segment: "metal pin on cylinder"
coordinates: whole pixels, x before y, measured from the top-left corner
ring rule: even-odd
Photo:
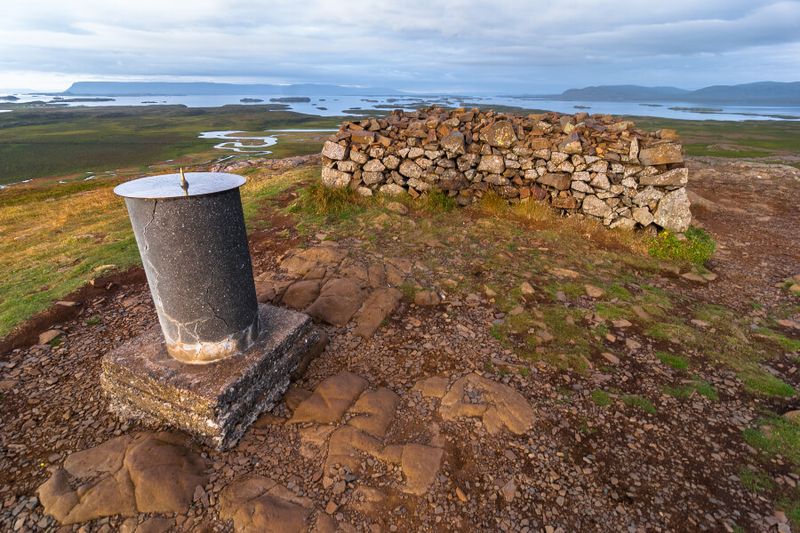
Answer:
[[[124,198],[164,337],[168,353],[177,360],[191,364],[208,364],[246,350],[256,341],[260,331],[258,307],[239,188],[246,180],[241,176],[224,173],[195,172],[184,174],[182,168],[180,173],[136,179],[117,186],[113,191]]]

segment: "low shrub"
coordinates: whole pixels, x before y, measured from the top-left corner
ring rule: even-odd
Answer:
[[[659,259],[686,261],[702,267],[712,256],[716,249],[716,243],[709,233],[699,228],[691,227],[685,233],[685,239],[680,239],[672,232],[665,230],[653,239],[649,247],[649,254]]]

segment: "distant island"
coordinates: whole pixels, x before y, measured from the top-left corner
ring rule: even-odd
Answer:
[[[56,97],[52,99],[52,103],[74,103],[97,102],[111,102],[116,100],[114,98],[106,97],[80,97],[70,98]]]
[[[73,83],[62,95],[67,96],[173,96],[196,95],[284,95],[291,96],[300,95],[349,96],[402,95],[402,91],[384,88],[370,87],[359,87],[325,84],[292,84],[288,85],[266,84],[241,84],[198,82],[94,82],[82,81]]]
[[[0,96],[0,101],[5,101],[14,102],[19,100],[19,98],[15,96],[11,95],[7,95],[9,96]]]
[[[264,101],[263,99],[257,98],[251,98],[247,97],[249,98],[241,98],[239,101],[242,103],[259,103]]]
[[[308,103],[312,100],[308,97],[278,97],[276,98],[270,98],[270,102],[293,103]]]
[[[668,101],[711,104],[750,105],[800,106],[800,82],[758,82],[738,85],[717,85],[695,90],[689,90],[672,87],[650,87],[631,85],[592,86],[578,89],[569,89],[557,95],[545,95],[517,98],[548,99],[571,101],[602,101],[639,102]]]

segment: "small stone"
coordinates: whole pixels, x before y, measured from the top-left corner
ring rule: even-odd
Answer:
[[[634,352],[638,351],[641,347],[641,344],[633,339],[629,338],[628,337],[625,341],[626,346],[630,351]]]
[[[509,503],[513,501],[516,495],[517,489],[516,485],[513,480],[509,480],[500,490],[503,497],[505,501]]]
[[[520,286],[520,290],[522,294],[527,296],[532,295],[536,292],[535,291],[533,287],[529,282],[525,281]]]
[[[440,297],[435,291],[427,290],[423,290],[415,293],[414,298],[414,304],[422,306],[429,306],[438,305],[441,301]]]
[[[603,352],[602,354],[603,358],[611,364],[616,365],[620,364],[620,359],[616,356],[613,354],[609,352]]]
[[[702,275],[693,271],[692,271],[681,274],[681,277],[688,280],[699,283],[706,283],[707,281]]]
[[[407,206],[399,202],[390,202],[385,205],[387,210],[402,215],[406,215],[410,212]]]
[[[63,332],[57,329],[50,329],[40,334],[38,340],[39,344],[47,344],[53,341],[61,336]]]
[[[597,287],[586,283],[585,288],[584,286],[587,295],[592,298],[598,298],[602,297],[606,292],[602,289]]]

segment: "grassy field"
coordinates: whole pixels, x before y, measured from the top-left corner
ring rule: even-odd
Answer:
[[[687,154],[694,156],[707,156],[741,158],[754,158],[767,157],[773,160],[784,160],[791,163],[798,163],[800,154],[800,121],[747,121],[739,122],[717,121],[683,121],[653,118],[637,118],[633,119],[640,128],[651,130],[666,128],[676,129],[680,134]]]
[[[119,107],[26,109],[0,114],[0,184],[18,182],[26,179],[130,168],[146,171],[146,165],[191,156],[193,161],[231,154],[212,149],[220,140],[197,138],[202,131],[217,130],[263,131],[270,129],[301,128],[309,129],[337,127],[341,118],[325,118],[284,111],[271,106],[228,106],[217,108],[188,108],[181,106],[148,106],[144,107]],[[274,158],[318,151],[319,144],[289,141],[273,146]]]
[[[19,111],[0,115],[0,184],[50,176],[60,179],[41,179],[0,190],[0,258],[0,337],[11,331],[15,326],[100,274],[138,264],[138,254],[123,203],[111,191],[116,184],[139,175],[173,171],[178,164],[189,166],[233,154],[212,148],[219,140],[197,139],[199,132],[213,130],[259,131],[296,128],[311,129],[336,127],[341,119],[316,117],[272,109],[267,106],[231,106],[212,109],[189,109],[180,107],[50,109]],[[279,133],[279,143],[269,149],[275,158],[319,152],[324,133]],[[260,192],[258,180],[244,187],[243,194],[248,214],[253,212],[252,203]],[[96,180],[84,181],[85,172],[98,172]]]
[[[0,184],[31,178],[52,177],[3,189],[0,193],[0,269],[4,274],[0,284],[0,336],[100,273],[137,264],[138,256],[122,202],[111,193],[112,186],[134,176],[173,171],[178,164],[191,167],[232,153],[213,149],[216,140],[197,139],[201,131],[218,130],[264,131],[272,129],[336,127],[342,118],[301,115],[264,106],[229,106],[220,108],[192,109],[179,106],[162,107],[26,109],[0,115]],[[640,128],[676,128],[682,135],[690,153],[739,157],[767,154],[779,159],[800,154],[800,124],[784,122],[700,122],[637,118]],[[283,133],[270,158],[318,152],[325,134]],[[260,194],[255,183],[244,190],[245,201]],[[86,171],[99,173],[93,181],[83,181]]]

